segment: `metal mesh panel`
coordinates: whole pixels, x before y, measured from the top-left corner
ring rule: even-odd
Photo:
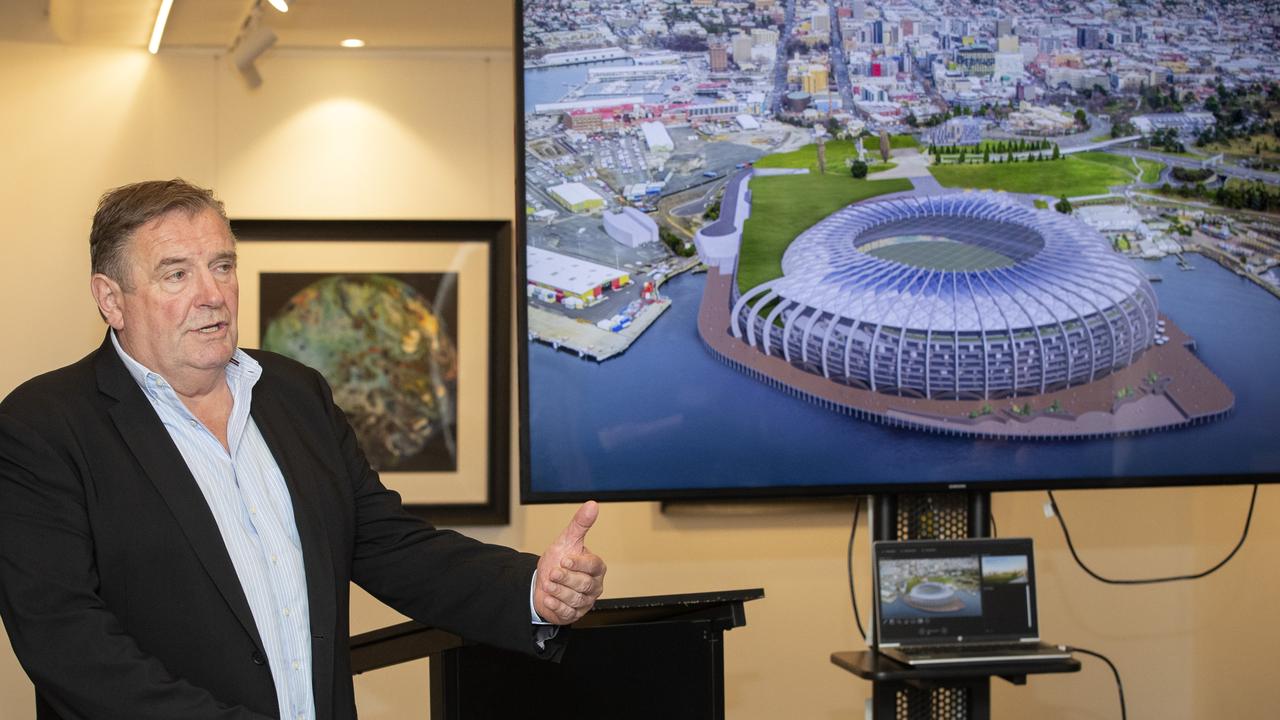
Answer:
[[[968,499],[965,493],[946,493],[942,494],[901,494],[897,496],[896,535],[898,539],[958,539],[968,537]],[[895,698],[895,720],[968,720],[968,689],[960,687],[923,689],[907,686],[899,689]]]
[[[896,535],[898,539],[960,539],[968,536],[968,519],[967,496],[961,492],[941,494],[901,494],[897,499]]]
[[[905,687],[897,693],[894,720],[967,720],[967,691],[963,688],[944,688],[924,689],[912,687]]]

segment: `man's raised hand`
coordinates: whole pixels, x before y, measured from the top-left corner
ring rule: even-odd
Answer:
[[[551,624],[566,625],[575,622],[586,614],[603,591],[603,579],[607,569],[604,561],[585,547],[585,537],[598,517],[599,507],[595,501],[588,501],[578,509],[566,528],[543,554],[538,562],[537,583],[534,592],[534,607],[539,616]]]

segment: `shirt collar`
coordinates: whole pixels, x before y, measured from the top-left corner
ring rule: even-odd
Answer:
[[[170,387],[169,383],[159,374],[151,370],[130,356],[123,348],[118,339],[115,330],[111,328],[109,335],[114,348],[124,364],[129,374],[144,392],[151,390]],[[226,375],[233,392],[244,378],[251,388],[261,376],[261,365],[241,349],[237,347],[226,367]]]

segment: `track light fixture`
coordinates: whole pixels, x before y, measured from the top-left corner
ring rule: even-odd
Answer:
[[[229,54],[232,61],[252,89],[261,85],[262,78],[256,67],[256,60],[277,42],[277,34],[262,21],[261,0],[257,0],[243,22],[240,31],[232,43]]]

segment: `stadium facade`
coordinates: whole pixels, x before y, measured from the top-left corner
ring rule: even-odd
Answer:
[[[1101,234],[1067,215],[1033,209],[993,192],[969,192],[939,196],[899,198],[848,206],[817,223],[794,240],[782,258],[783,275],[734,296],[730,332],[760,352],[785,359],[791,365],[844,385],[901,396],[960,401],[1044,394],[1092,382],[1131,364],[1158,336],[1156,295],[1143,273],[1113,252]]]

